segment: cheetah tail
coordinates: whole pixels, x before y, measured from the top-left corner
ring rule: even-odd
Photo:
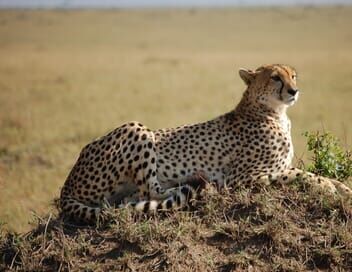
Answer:
[[[101,213],[101,208],[97,207],[91,207],[84,204],[73,198],[69,197],[65,196],[67,197],[61,197],[60,202],[60,206],[61,212],[69,217],[73,218],[73,219],[85,222],[95,222]]]
[[[169,210],[179,210],[191,206],[193,200],[198,199],[196,198],[200,195],[200,191],[206,186],[201,181],[197,182],[193,181],[188,184],[183,185],[178,188],[179,190],[173,195],[163,200],[151,200],[135,202],[131,202],[119,207],[133,207],[135,210],[147,213],[148,212],[153,212]]]

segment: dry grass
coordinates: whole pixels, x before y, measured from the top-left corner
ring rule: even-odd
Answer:
[[[231,192],[225,191],[219,193],[209,186],[203,193],[203,197],[196,205],[195,211],[150,215],[136,214],[129,210],[120,210],[112,211],[112,220],[97,227],[78,226],[56,217],[38,218],[38,225],[30,232],[20,235],[9,233],[0,233],[0,269],[18,271],[271,271],[352,271],[352,206],[351,201],[325,196],[308,188],[303,188],[299,181],[288,186],[273,185],[269,187],[257,186],[250,188],[238,188]]]
[[[351,144],[352,53],[352,36],[350,28],[352,24],[352,8],[305,8],[293,9],[269,9],[185,10],[161,11],[156,10],[136,11],[0,11],[0,220],[7,223],[4,228],[21,231],[30,229],[27,223],[34,209],[39,215],[50,212],[49,202],[57,196],[67,174],[75,160],[81,147],[89,141],[128,120],[139,120],[152,128],[173,126],[185,123],[203,121],[229,110],[237,103],[244,88],[237,75],[237,69],[242,66],[254,68],[264,63],[287,63],[297,67],[300,76],[301,100],[290,112],[293,122],[293,134],[298,158],[304,151],[304,138],[300,133],[324,128],[331,131],[346,142]]]

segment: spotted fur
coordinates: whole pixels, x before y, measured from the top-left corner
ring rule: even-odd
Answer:
[[[89,221],[95,220],[101,212],[103,203],[115,204],[120,207],[129,206],[145,212],[161,209],[177,209],[185,207],[197,193],[201,183],[188,183],[198,172],[219,187],[260,181],[270,182],[274,180],[285,182],[291,181],[303,174],[301,170],[291,168],[293,152],[290,130],[290,121],[286,114],[286,109],[298,99],[299,92],[296,85],[296,71],[291,67],[277,64],[263,66],[254,71],[242,69],[238,72],[247,86],[240,102],[235,109],[210,121],[191,125],[186,125],[171,129],[150,130],[145,126],[137,122],[130,122],[119,127],[83,148],[61,191],[60,205],[63,212],[80,220]],[[333,192],[340,191],[352,197],[351,190],[337,181],[310,175],[310,183]]]

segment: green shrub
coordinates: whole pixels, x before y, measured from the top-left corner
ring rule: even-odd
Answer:
[[[318,132],[312,133],[307,132],[303,135],[307,137],[307,149],[313,153],[312,159],[312,163],[308,167],[308,171],[324,176],[337,179],[343,181],[352,176],[352,154],[350,150],[344,150],[341,146],[340,142],[335,136],[330,133],[325,132],[323,133]]]

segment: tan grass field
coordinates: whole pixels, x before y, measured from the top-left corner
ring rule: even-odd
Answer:
[[[302,92],[299,102],[288,112],[292,120],[296,157],[306,158],[304,131],[327,130],[332,132],[349,146],[352,142],[352,8],[336,7],[332,8],[277,8],[255,9],[176,10],[30,11],[0,11],[0,221],[6,223],[5,227],[19,231],[27,230],[32,210],[41,215],[53,210],[49,203],[56,197],[81,148],[90,141],[129,120],[138,120],[152,128],[169,127],[206,120],[232,109],[239,100],[244,86],[237,74],[239,67],[254,68],[265,63],[287,63],[297,68],[299,75],[299,85]]]

